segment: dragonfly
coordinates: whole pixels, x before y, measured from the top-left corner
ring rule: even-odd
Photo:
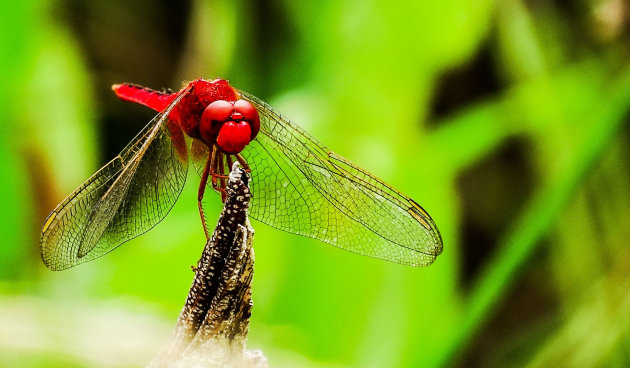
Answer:
[[[90,177],[55,208],[45,221],[41,234],[42,259],[47,267],[53,270],[63,270],[103,256],[124,243],[150,230],[168,214],[182,192],[187,176],[189,161],[201,176],[198,192],[198,209],[206,239],[210,237],[202,200],[208,187],[225,199],[225,187],[230,169],[236,161],[250,173],[252,197],[249,215],[253,218],[281,230],[322,241],[354,253],[410,266],[429,266],[443,250],[442,238],[434,221],[420,205],[381,180],[328,149],[316,139],[263,101],[230,85],[225,79],[198,79],[187,83],[177,92],[155,90],[131,83],[116,84],[111,88],[120,99],[145,105],[158,113],[119,154]]]

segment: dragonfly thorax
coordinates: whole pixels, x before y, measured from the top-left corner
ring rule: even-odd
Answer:
[[[190,82],[175,94],[171,95],[171,101],[181,94],[185,94],[173,109],[170,115],[171,119],[176,122],[187,135],[193,138],[203,139],[200,133],[200,123],[202,115],[207,106],[216,101],[220,100],[235,101],[238,97],[237,92],[230,86],[226,80],[221,79],[217,79],[210,81],[203,79],[198,79]],[[213,141],[205,141],[210,145],[214,143]],[[162,111],[160,108],[155,110]]]

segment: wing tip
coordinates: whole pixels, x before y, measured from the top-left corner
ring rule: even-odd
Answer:
[[[440,232],[437,226],[429,214],[417,203],[413,200],[409,199],[411,206],[408,211],[411,216],[417,221],[430,233],[432,237],[434,242],[434,246],[432,250],[431,254],[437,256],[441,254],[443,250],[443,240]]]

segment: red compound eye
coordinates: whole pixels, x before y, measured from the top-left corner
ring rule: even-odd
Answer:
[[[260,128],[259,116],[258,112],[254,106],[250,102],[243,100],[238,100],[234,102],[234,110],[239,113],[243,116],[243,120],[247,121],[251,127],[251,139],[254,139],[258,133]]]
[[[225,153],[232,154],[239,153],[258,134],[260,126],[258,111],[250,102],[243,100],[239,100],[234,102],[219,100],[213,102],[207,106],[202,114],[199,126],[199,134],[204,141],[210,145],[216,143]]]
[[[245,121],[235,122],[237,121],[229,121],[222,126],[216,140],[217,144],[221,149],[224,152],[228,154],[236,154],[242,151],[251,140],[251,132],[250,125]]]
[[[206,142],[210,144],[214,142],[222,126],[226,121],[230,121],[235,108],[232,102],[221,100],[217,100],[208,105],[202,114],[199,129],[200,135]]]

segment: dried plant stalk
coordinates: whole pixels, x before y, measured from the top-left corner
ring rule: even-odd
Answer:
[[[148,367],[227,367],[267,367],[266,358],[258,351],[246,351],[246,340],[252,307],[251,288],[254,266],[254,252],[252,246],[254,232],[247,217],[247,212],[251,195],[247,173],[236,162],[229,176],[226,188],[227,196],[220,218],[211,238],[207,243],[195,270],[195,276],[185,304],[179,317],[173,338],[168,347],[151,361]]]

